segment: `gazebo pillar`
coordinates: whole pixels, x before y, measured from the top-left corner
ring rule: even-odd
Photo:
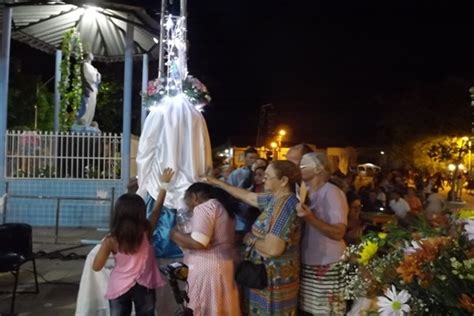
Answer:
[[[121,171],[122,179],[126,184],[130,177],[130,158],[131,154],[130,150],[131,144],[131,128],[132,106],[133,60],[134,43],[133,38],[134,27],[132,23],[127,23],[125,46],[124,80],[123,103],[123,125],[122,142]],[[132,15],[129,20],[133,20]]]
[[[147,110],[145,106],[145,99],[147,91],[148,82],[149,78],[148,73],[148,65],[149,63],[148,54],[144,54],[143,56],[142,73],[142,99],[141,114],[141,118],[140,131],[142,131],[147,114]]]
[[[54,130],[55,132],[59,132],[60,128],[59,124],[60,106],[60,102],[61,98],[59,89],[60,85],[61,77],[61,71],[62,51],[60,50],[56,50],[55,70],[54,99]]]
[[[6,142],[7,119],[8,113],[8,98],[9,76],[10,53],[11,33],[12,7],[6,5],[3,10],[3,16],[2,33],[0,53],[0,182],[2,182],[5,178]]]

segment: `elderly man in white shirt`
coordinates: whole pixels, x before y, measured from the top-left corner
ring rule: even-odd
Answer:
[[[405,218],[410,209],[408,202],[402,198],[399,192],[395,191],[391,193],[391,199],[389,203],[390,208],[395,214],[399,219],[401,219]]]

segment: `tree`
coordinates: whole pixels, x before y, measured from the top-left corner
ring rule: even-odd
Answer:
[[[449,169],[452,173],[451,182],[451,191],[448,197],[452,200],[458,200],[460,195],[460,182],[458,181],[459,173],[462,169],[462,165],[466,165],[465,159],[470,150],[470,142],[468,137],[456,137],[439,136],[435,137],[431,137],[417,142],[413,148],[414,158],[413,160],[414,166],[420,169],[431,173],[438,172],[444,172]]]
[[[52,131],[54,128],[54,94],[48,91],[47,87],[43,86],[38,89],[38,93],[36,97],[37,113],[37,129],[44,131]]]
[[[59,117],[59,123],[61,131],[68,131],[75,121],[80,105],[82,93],[82,77],[81,73],[83,57],[83,49],[79,34],[75,29],[72,29],[64,34],[61,48],[63,53],[63,57],[61,63],[61,79],[59,89],[61,96],[61,103]]]
[[[121,133],[122,129],[122,114],[123,94],[121,84],[113,80],[106,75],[103,75],[97,98],[96,110],[94,119],[98,122],[100,129],[105,132],[110,132]]]

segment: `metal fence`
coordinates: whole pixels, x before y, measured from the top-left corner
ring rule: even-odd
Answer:
[[[31,179],[38,178],[55,179],[62,178],[115,180],[121,178],[121,153],[122,135],[109,133],[96,134],[52,132],[15,131],[6,131],[6,155],[5,178],[27,178]]]

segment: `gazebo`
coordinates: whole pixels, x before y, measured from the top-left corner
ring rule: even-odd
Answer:
[[[3,223],[7,219],[6,214],[8,198],[8,211],[14,213],[9,220],[21,220],[26,217],[36,224],[43,225],[51,225],[55,220],[56,226],[56,237],[60,220],[66,226],[74,225],[78,215],[74,210],[79,204],[108,203],[113,204],[115,191],[123,192],[130,174],[132,85],[133,60],[143,59],[143,87],[148,83],[148,56],[153,59],[160,57],[160,23],[146,13],[144,9],[127,5],[104,2],[100,0],[82,1],[36,1],[9,0],[0,2],[2,25],[2,36],[0,52],[0,200],[0,210],[3,214]],[[83,42],[87,43],[96,60],[102,62],[124,62],[123,116],[122,133],[119,142],[121,146],[119,160],[120,179],[113,178],[106,181],[89,181],[73,179],[70,175],[60,181],[56,179],[18,179],[6,178],[7,149],[6,144],[10,48],[10,39],[15,39],[47,53],[56,54],[55,101],[55,131],[60,127],[58,122],[60,98],[59,92],[61,52],[59,48],[64,33],[73,28],[78,29]],[[110,208],[105,209],[103,204],[104,211],[100,213],[84,211],[80,218],[92,218],[84,226],[102,226],[107,223]],[[29,214],[33,205],[43,211]],[[46,217],[37,213],[46,213]]]
[[[59,68],[61,57],[61,51],[57,49],[61,44],[63,35],[69,30],[73,28],[77,29],[83,43],[88,43],[90,51],[94,54],[96,60],[102,62],[125,62],[123,119],[123,150],[122,163],[123,179],[128,179],[129,171],[131,115],[132,85],[132,60],[144,57],[143,82],[146,83],[148,70],[148,55],[156,59],[159,55],[159,23],[147,14],[144,9],[128,5],[109,3],[101,1],[49,1],[45,3],[34,1],[16,1],[3,1],[2,28],[2,43],[0,55],[0,76],[1,80],[0,93],[0,153],[5,153],[5,139],[8,92],[8,81],[10,49],[10,38],[15,39],[47,53],[56,54],[55,114],[55,130],[58,131],[59,101],[58,83],[61,79]],[[0,155],[0,179],[4,179],[4,155]]]

